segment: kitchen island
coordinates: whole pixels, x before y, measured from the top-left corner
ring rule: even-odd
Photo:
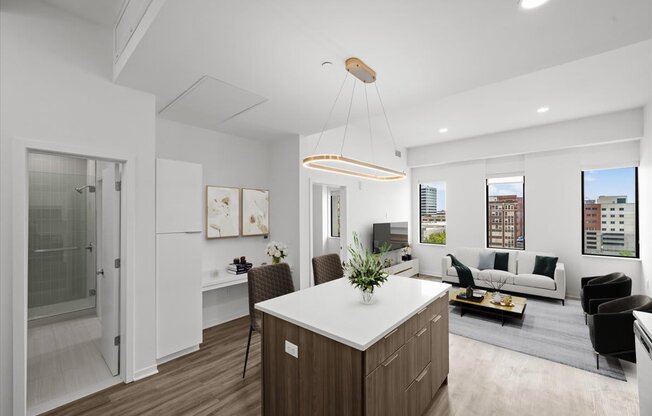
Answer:
[[[448,284],[391,275],[387,282],[375,292],[373,305],[365,305],[360,302],[360,292],[351,287],[346,279],[340,279],[256,304],[256,308],[263,313],[262,362],[263,415],[366,415],[421,415],[431,402],[448,375]]]

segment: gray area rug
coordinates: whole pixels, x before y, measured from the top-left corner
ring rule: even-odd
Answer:
[[[450,329],[451,333],[500,347],[549,360],[620,380],[626,381],[625,374],[617,358],[600,356],[600,370],[596,369],[595,357],[589,335],[589,328],[585,324],[580,302],[576,300],[566,300],[566,305],[562,306],[560,302],[529,298],[523,320],[513,319],[506,319],[505,326],[501,327],[500,318],[466,310],[462,318],[459,307],[450,305]]]

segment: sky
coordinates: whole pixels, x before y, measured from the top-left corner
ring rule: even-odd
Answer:
[[[488,187],[489,196],[515,195],[518,197],[523,197],[523,183],[497,183],[495,184],[489,184]]]
[[[585,199],[597,200],[599,196],[605,196],[626,195],[628,203],[636,202],[635,193],[635,168],[625,168],[585,171],[584,174],[584,195]]]

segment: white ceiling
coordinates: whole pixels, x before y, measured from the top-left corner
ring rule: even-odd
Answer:
[[[155,93],[159,111],[205,74],[269,99],[268,101],[225,122],[216,129],[245,137],[272,139],[289,133],[310,134],[320,131],[345,73],[342,62],[350,56],[359,56],[378,72],[378,81],[395,135],[403,146],[412,146],[595,114],[643,105],[652,95],[650,84],[652,44],[639,42],[652,38],[652,0],[552,0],[538,10],[522,11],[515,0],[433,0],[395,1],[293,0],[259,1],[169,0],[118,78],[120,84]],[[344,124],[351,89],[347,87],[328,127]],[[364,117],[363,90],[358,87],[352,120]],[[370,92],[372,114],[378,114],[379,109],[373,88]],[[537,106],[551,106],[549,114],[535,114]],[[335,63],[325,70],[320,64],[325,59]],[[451,132],[441,136],[437,130],[445,125]]]
[[[82,18],[105,27],[113,28],[123,4],[125,0],[46,0],[46,2]]]

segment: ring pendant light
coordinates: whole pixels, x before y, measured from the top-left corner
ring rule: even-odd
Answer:
[[[303,166],[308,168],[373,180],[382,181],[392,181],[405,179],[407,173],[383,166],[349,157],[343,155],[344,146],[346,138],[353,100],[357,82],[354,82],[345,125],[340,154],[323,154],[315,153],[303,159]],[[371,127],[371,120],[366,85],[376,81],[376,72],[358,58],[350,58],[346,60],[345,67],[348,72],[342,84],[318,139],[314,152],[316,152],[334,109],[341,95],[343,88],[350,73],[365,84],[365,95],[371,150],[373,155],[373,137]],[[381,96],[377,84],[375,84],[378,97],[394,148],[394,155],[400,157],[400,153],[396,147],[396,143],[392,133]]]

